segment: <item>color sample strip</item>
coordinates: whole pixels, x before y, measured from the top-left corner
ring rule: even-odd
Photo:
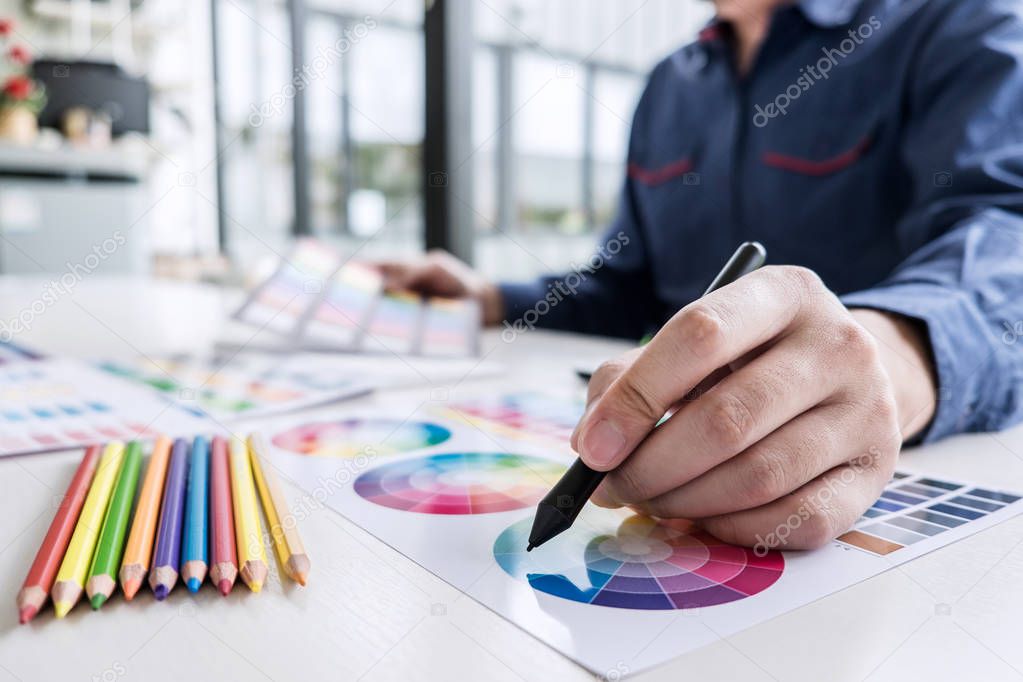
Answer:
[[[839,536],[838,540],[846,544],[851,545],[875,554],[882,555],[886,555],[903,548],[903,545],[886,540],[882,538],[867,534],[858,530],[853,530]]]
[[[1020,501],[1022,496],[979,488],[965,489],[966,485],[929,477],[919,477],[903,474],[896,475],[872,506],[865,511],[855,531],[838,538],[842,542],[876,554],[884,554],[934,536],[1003,509],[1008,505]]]

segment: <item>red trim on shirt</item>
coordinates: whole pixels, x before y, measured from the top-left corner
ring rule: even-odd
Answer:
[[[650,169],[642,167],[634,163],[628,163],[628,173],[629,177],[636,179],[645,184],[650,185],[655,185],[660,184],[678,176],[683,175],[691,171],[693,167],[691,161],[687,158],[683,158],[667,164],[655,169]]]
[[[763,164],[797,173],[814,176],[821,176],[833,173],[850,166],[858,160],[869,148],[872,142],[872,138],[869,134],[849,150],[829,159],[817,161],[785,155],[775,152],[766,152],[762,158]]]

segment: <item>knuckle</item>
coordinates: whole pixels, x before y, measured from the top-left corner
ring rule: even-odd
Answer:
[[[678,332],[674,335],[681,348],[699,357],[710,357],[715,355],[723,349],[726,342],[726,324],[720,315],[709,306],[705,304],[697,303],[686,307],[675,316],[671,325]]]
[[[724,393],[710,399],[703,422],[707,440],[713,447],[728,450],[737,450],[743,446],[752,432],[755,424],[755,417],[748,404],[735,394]]]
[[[616,411],[623,412],[627,415],[638,415],[646,421],[655,421],[660,419],[667,410],[666,406],[659,405],[652,392],[647,389],[633,376],[624,374],[615,381],[605,395],[613,397],[613,403],[618,406]]]
[[[800,266],[780,266],[784,271],[784,276],[789,284],[805,294],[816,294],[826,289],[819,275],[814,271],[808,268]]]
[[[760,505],[774,500],[788,492],[788,482],[789,478],[783,458],[778,454],[766,452],[761,452],[749,460],[740,470],[742,472],[740,481],[738,482],[741,494],[751,503],[755,505]]]
[[[867,364],[874,364],[878,359],[878,349],[876,340],[866,329],[850,318],[834,327],[834,342],[844,355],[860,363]]]
[[[635,467],[630,466],[626,463],[615,470],[608,476],[610,497],[617,502],[627,504],[642,502],[652,497],[652,490],[650,485],[639,473]]]
[[[794,549],[815,549],[823,546],[833,540],[841,530],[835,509],[830,506],[820,506],[813,509],[794,534],[791,544]]]
[[[587,385],[588,402],[602,394],[625,370],[627,366],[621,359],[614,359],[603,362],[593,373]]]

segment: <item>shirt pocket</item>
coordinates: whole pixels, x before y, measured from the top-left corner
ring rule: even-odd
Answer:
[[[880,124],[876,121],[867,121],[857,125],[840,128],[836,126],[825,127],[808,136],[795,137],[789,140],[768,142],[760,156],[760,161],[765,166],[798,176],[824,178],[837,175],[855,168],[869,159],[877,144]]]

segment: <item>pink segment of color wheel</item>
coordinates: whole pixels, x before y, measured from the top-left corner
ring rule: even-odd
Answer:
[[[531,518],[524,520],[506,529],[495,542],[494,555],[498,563],[509,575],[527,581],[533,589],[559,598],[596,605],[629,609],[662,610],[710,607],[751,597],[772,586],[784,572],[784,557],[779,551],[768,551],[762,555],[752,550],[727,544],[684,523],[662,523],[640,516],[625,518],[621,512],[588,508],[559,539],[526,553]]]
[[[363,498],[376,504],[398,510],[432,514],[455,515],[481,514],[522,509],[535,505],[565,471],[563,465],[538,457],[501,453],[472,453],[441,454],[389,463],[363,474],[355,482],[353,490]]]

